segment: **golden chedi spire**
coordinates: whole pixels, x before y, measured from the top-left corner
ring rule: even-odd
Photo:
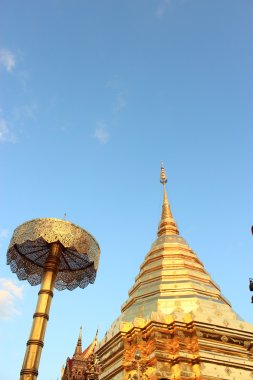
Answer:
[[[143,317],[149,320],[155,312],[169,314],[173,313],[177,310],[184,312],[192,312],[197,310],[200,304],[203,304],[203,309],[207,310],[214,304],[219,303],[224,305],[233,313],[229,303],[224,297],[217,286],[206,271],[203,265],[195,253],[189,246],[185,240],[179,234],[177,225],[172,215],[165,187],[167,180],[163,163],[161,166],[161,176],[160,180],[164,187],[164,194],[161,219],[158,229],[158,237],[153,243],[140,268],[139,274],[135,277],[135,284],[129,289],[129,297],[122,306],[122,320],[129,322],[133,321],[137,317]]]
[[[166,187],[167,179],[163,163],[161,163],[161,167],[160,182],[162,183],[164,190],[163,188],[164,195],[163,193],[163,198],[162,213],[160,223],[158,229],[158,236],[165,235],[178,235],[179,233],[176,222],[175,221],[173,217],[167,195],[166,191]]]
[[[165,188],[167,180],[163,164],[161,170],[161,182],[164,187],[164,196],[162,214],[157,237],[144,259],[133,285],[130,289],[128,298],[121,308],[121,314],[113,323],[98,346],[97,353],[103,370],[100,376],[100,380],[137,379],[148,379],[152,380],[161,379],[217,380],[221,379],[252,380],[253,368],[253,326],[241,320],[239,316],[234,312],[230,305],[208,273],[196,254],[179,233],[171,212]]]

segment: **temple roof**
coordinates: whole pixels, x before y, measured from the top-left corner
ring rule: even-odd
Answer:
[[[82,327],[80,327],[80,330],[76,346],[74,354],[72,359],[68,359],[71,360],[83,360],[87,359],[94,353],[98,340],[98,329],[95,336],[91,344],[83,351],[82,348]]]
[[[91,344],[83,351],[82,356],[85,360],[86,359],[91,355],[93,354],[97,345],[98,341],[98,329],[95,336],[95,337]]]
[[[98,341],[98,330],[96,333],[95,337],[90,345],[83,351],[82,348],[82,327],[80,327],[80,330],[77,343],[74,354],[72,358],[67,358],[66,366],[62,368],[62,380],[69,380],[76,379],[76,373],[78,373],[78,378],[87,379],[89,378],[89,373],[93,374],[92,378],[95,380],[97,379],[100,372],[100,367],[96,357],[95,351]]]

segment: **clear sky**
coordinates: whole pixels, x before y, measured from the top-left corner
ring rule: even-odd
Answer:
[[[252,103],[253,99],[252,0],[91,0],[66,0],[22,1],[2,0],[0,4],[0,152],[1,156],[0,283],[0,379],[13,380],[18,378],[35,307],[38,288],[19,281],[6,264],[6,251],[14,228],[27,220],[40,217],[62,218],[66,211],[69,220],[83,227],[95,236],[101,247],[101,260],[96,282],[84,290],[55,292],[41,361],[39,379],[56,380],[67,357],[73,354],[79,331],[79,325],[83,326],[84,346],[91,342],[98,326],[100,339],[117,316],[145,256],[155,238],[161,210],[162,190],[159,181],[160,160],[164,161],[168,177],[168,194],[173,213],[182,235],[198,255],[237,313],[246,321],[253,322],[253,309],[248,288],[248,278],[253,275],[253,238],[249,230],[253,222],[253,178],[252,174],[253,118]]]

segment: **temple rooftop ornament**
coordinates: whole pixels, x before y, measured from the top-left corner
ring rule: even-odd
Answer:
[[[51,218],[44,218],[42,219],[36,219],[26,222],[15,229],[7,253],[7,264],[10,265],[12,272],[16,273],[20,280],[27,280],[32,285],[37,285],[41,283],[36,310],[33,319],[33,323],[20,376],[20,380],[35,380],[37,377],[41,353],[43,348],[47,322],[49,318],[49,314],[54,287],[60,290],[67,289],[72,290],[78,287],[84,288],[89,284],[95,281],[100,255],[100,249],[98,244],[94,237],[85,230],[69,221]]]
[[[80,331],[76,347],[74,354],[72,358],[67,358],[65,367],[63,365],[61,379],[64,380],[98,380],[101,372],[101,367],[95,352],[98,342],[98,330],[96,333],[95,337],[90,345],[83,351],[82,348],[82,328]]]
[[[167,179],[164,167],[162,162],[161,167],[160,182],[162,183],[163,187],[163,198],[162,213],[158,231],[158,236],[164,235],[179,234],[178,228],[176,223],[173,217],[167,195],[166,191],[166,187]]]

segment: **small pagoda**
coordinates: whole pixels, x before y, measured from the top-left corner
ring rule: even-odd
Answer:
[[[95,337],[91,344],[83,351],[82,348],[82,327],[81,327],[77,343],[73,357],[71,358],[68,357],[66,363],[65,368],[63,365],[62,371],[62,375],[61,380],[98,380],[101,369],[95,350],[97,345],[98,341],[97,342],[98,330]]]

